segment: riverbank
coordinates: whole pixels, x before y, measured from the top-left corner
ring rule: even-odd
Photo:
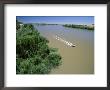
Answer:
[[[90,30],[94,30],[94,24],[90,25],[80,25],[70,24],[66,24],[62,26],[72,28],[85,29]]]
[[[32,24],[24,24],[17,21],[16,22],[16,74],[48,74],[52,71],[51,70],[61,65],[62,62],[61,59],[62,58],[58,52],[57,54],[57,49],[52,47],[50,47],[48,46],[49,40],[41,35],[38,31],[37,28],[36,30]]]

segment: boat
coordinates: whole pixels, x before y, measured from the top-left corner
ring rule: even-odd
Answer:
[[[55,38],[60,41],[64,43],[69,46],[73,47],[77,46],[73,44],[72,43],[65,40],[61,38],[56,35]]]

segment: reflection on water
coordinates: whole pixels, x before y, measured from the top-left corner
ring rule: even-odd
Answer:
[[[36,27],[41,34],[42,35],[47,38],[48,38],[49,42],[49,46],[52,47],[58,48],[58,51],[62,57],[62,65],[57,68],[52,70],[51,74],[93,74],[94,72],[94,31],[85,30],[69,28],[66,28],[60,25],[47,25],[43,26],[36,26]],[[59,36],[59,37],[64,39],[76,45],[76,47],[71,47],[52,37],[56,35]]]

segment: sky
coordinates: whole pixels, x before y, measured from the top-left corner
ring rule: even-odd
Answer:
[[[86,24],[86,25],[90,24],[94,24],[94,16],[18,16],[16,17],[18,21],[25,23],[41,23],[56,24]]]

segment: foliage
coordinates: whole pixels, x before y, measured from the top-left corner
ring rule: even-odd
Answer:
[[[19,26],[18,20],[16,26],[17,28],[18,26],[20,27],[15,29],[17,29],[16,34],[16,73],[19,74],[47,74],[51,72],[51,69],[56,67],[60,65],[61,65],[61,56],[57,53],[57,49],[55,48],[50,48],[48,45],[49,41],[46,38],[42,37],[38,31],[34,29],[33,25],[29,24],[24,24],[21,26]]]
[[[19,22],[17,19],[16,21],[16,30],[20,29],[20,24],[22,24],[22,22]]]
[[[68,24],[66,24],[62,26],[73,28],[85,29],[90,30],[94,30],[94,26],[81,25]]]

